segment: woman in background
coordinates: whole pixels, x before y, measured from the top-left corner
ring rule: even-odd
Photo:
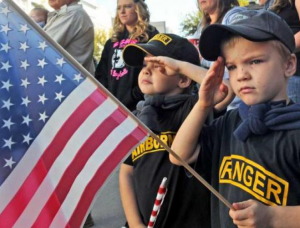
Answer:
[[[112,37],[106,43],[99,63],[96,70],[95,77],[101,83],[119,100],[130,110],[135,110],[137,102],[143,99],[143,95],[138,86],[138,76],[141,68],[134,68],[126,65],[122,57],[122,51],[128,44],[145,43],[159,32],[155,28],[149,24],[150,18],[150,14],[147,6],[144,0],[117,0],[117,6],[116,17],[114,23]]]
[[[297,64],[297,68],[295,76],[290,77],[288,85],[288,94],[291,99],[296,103],[300,103],[300,46],[300,19],[299,21],[300,15],[300,0],[260,0],[259,3],[262,6],[267,10],[273,11],[285,20],[293,32],[294,34],[296,45],[296,50]]]

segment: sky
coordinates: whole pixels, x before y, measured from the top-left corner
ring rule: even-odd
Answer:
[[[173,33],[180,34],[180,24],[188,13],[195,12],[198,10],[196,4],[197,0],[145,0],[149,8],[151,17],[150,16],[150,20],[154,22],[159,21],[166,21],[166,27],[170,28]],[[117,0],[97,0],[97,2],[105,6],[111,11],[113,16],[115,16],[115,11],[117,3]]]

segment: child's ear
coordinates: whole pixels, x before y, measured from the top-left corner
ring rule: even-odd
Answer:
[[[296,71],[297,63],[297,59],[295,55],[296,54],[291,54],[289,58],[286,63],[285,75],[286,77],[290,77],[294,75]]]
[[[182,89],[188,88],[190,85],[192,81],[191,79],[185,76],[180,76],[180,79],[178,83],[178,87]]]

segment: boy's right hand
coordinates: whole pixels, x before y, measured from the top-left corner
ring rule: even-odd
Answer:
[[[144,58],[145,62],[149,62],[156,63],[160,65],[165,69],[165,73],[168,75],[175,75],[179,73],[180,73],[180,66],[179,68],[180,61],[168,57],[160,56],[153,56],[149,57],[146,57]]]
[[[202,108],[206,109],[207,108],[212,108],[217,104],[221,102],[226,97],[228,92],[228,88],[226,85],[222,84],[224,72],[224,61],[222,57],[218,57],[218,59],[216,60],[208,71],[206,75],[201,84],[199,92],[199,99],[198,104]]]

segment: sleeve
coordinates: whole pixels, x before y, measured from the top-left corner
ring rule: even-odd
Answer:
[[[131,152],[128,157],[127,157],[123,163],[130,166],[133,166],[133,164]]]
[[[109,50],[111,42],[111,40],[108,40],[105,44],[101,57],[100,61],[97,66],[95,73],[95,77],[106,89],[108,86],[108,77],[109,59]]]
[[[247,8],[245,7],[241,7],[235,6],[237,7],[234,7],[227,12],[224,17],[222,21],[222,24],[227,25],[231,24],[235,21],[236,17],[240,12],[247,11]]]
[[[63,47],[65,47],[69,45],[75,38],[78,34],[82,33],[82,28],[84,28],[88,27],[86,23],[84,15],[79,12],[81,11],[73,11],[69,12],[65,12],[63,15],[62,13],[58,18],[57,17],[51,26],[47,27],[45,27],[46,29],[45,30],[51,37],[53,39],[57,42]]]

